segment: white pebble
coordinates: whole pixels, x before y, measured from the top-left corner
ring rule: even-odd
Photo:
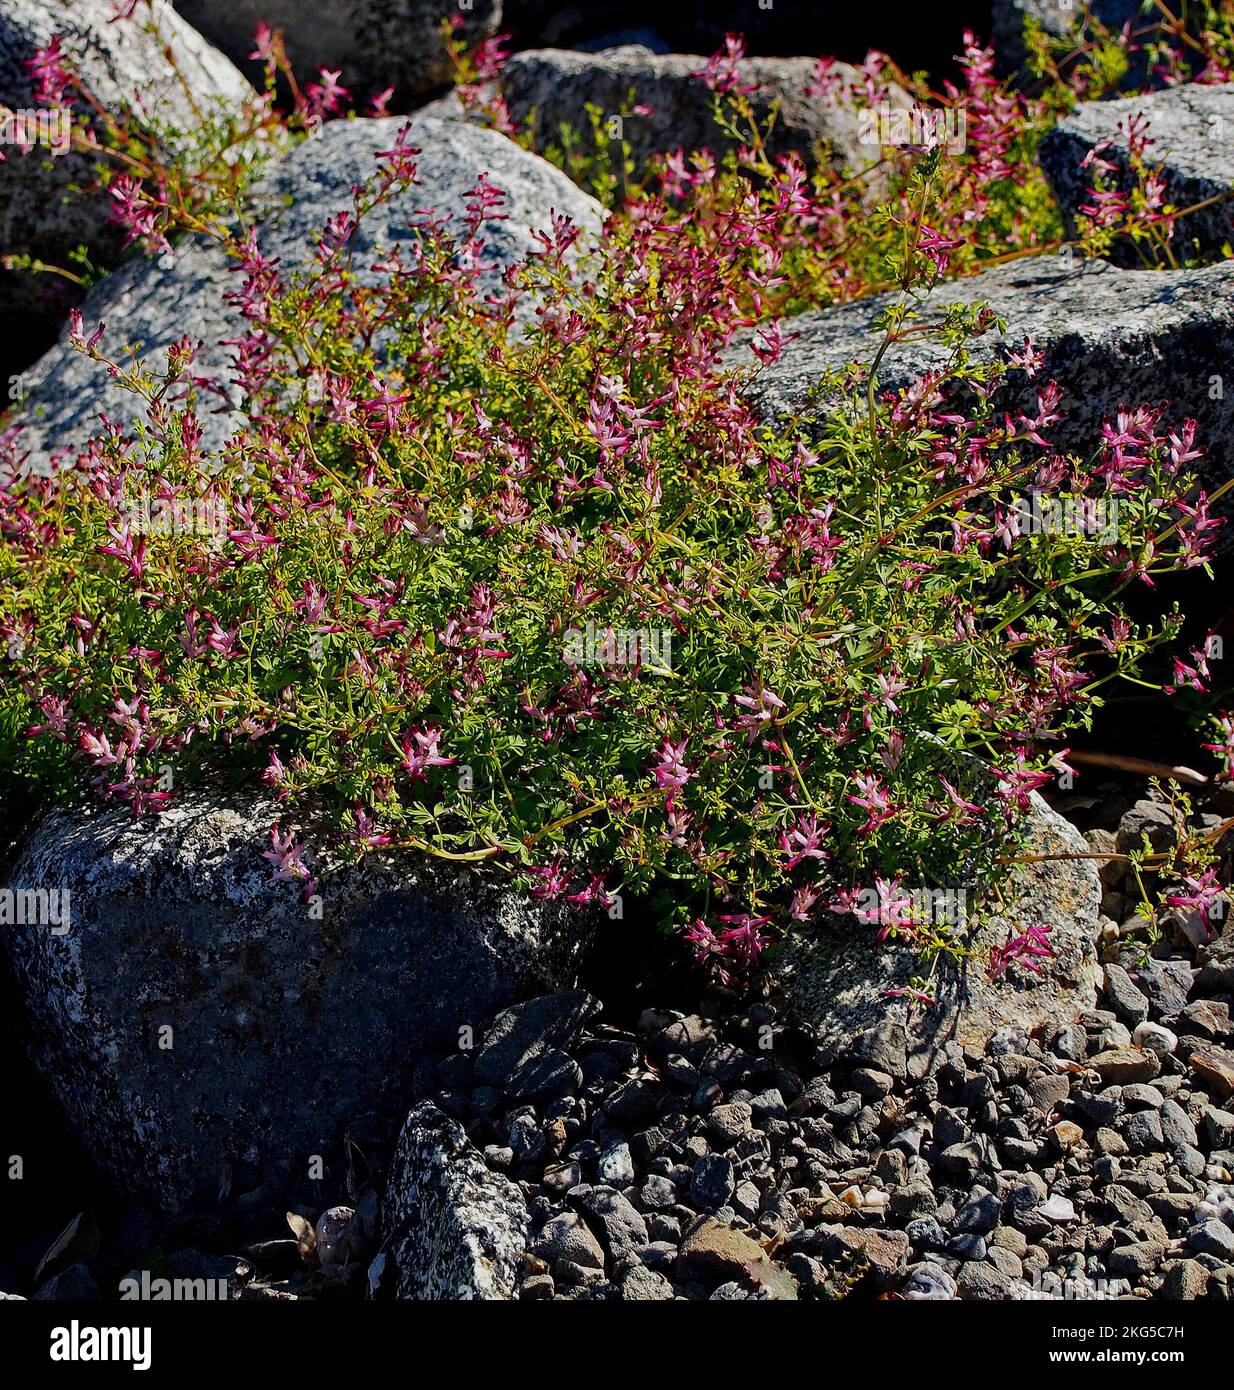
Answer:
[[[1173,1053],[1178,1045],[1178,1036],[1160,1024],[1142,1021],[1135,1029],[1131,1039],[1134,1045],[1159,1054]]]
[[[1056,1195],[1051,1197],[1037,1208],[1037,1214],[1044,1219],[1056,1224],[1066,1223],[1076,1219],[1076,1213],[1073,1203],[1067,1198]]]

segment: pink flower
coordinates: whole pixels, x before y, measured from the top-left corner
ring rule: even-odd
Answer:
[[[303,858],[304,850],[296,844],[290,832],[284,836],[277,824],[272,827],[271,834],[272,850],[262,852],[262,856],[275,866],[275,871],[272,877],[272,881],[307,880],[310,876],[310,871]]]
[[[1020,812],[1026,812],[1031,808],[1030,793],[1051,781],[1049,772],[1039,772],[1025,766],[1025,748],[1014,749],[1015,764],[1007,769],[993,769],[998,779],[997,796],[1004,801],[1009,812],[1013,807]]]
[[[964,244],[961,239],[948,239],[930,227],[923,225],[918,243],[918,249],[926,254],[933,263],[937,274],[944,275],[949,267],[950,252]]]
[[[546,865],[534,866],[526,871],[532,881],[531,896],[540,900],[555,900],[564,894],[572,878],[572,873],[563,854],[558,854]]]
[[[1006,359],[1009,366],[1024,370],[1030,379],[1036,375],[1045,365],[1045,356],[1044,352],[1034,347],[1031,338],[1026,336],[1021,348],[1007,350]]]
[[[853,780],[858,792],[848,794],[847,801],[867,811],[867,821],[858,833],[863,836],[871,833],[895,814],[895,809],[879,779],[872,771],[864,774],[854,774]]]
[[[826,851],[820,848],[822,841],[831,828],[827,821],[820,824],[815,815],[800,815],[791,830],[781,830],[779,840],[782,851],[791,856],[785,865],[786,872],[793,869],[806,858],[822,860],[827,857]]]
[[[261,780],[268,786],[275,790],[278,799],[284,799],[288,794],[288,785],[290,781],[290,773],[279,757],[277,751],[272,749],[270,752],[268,765],[261,774]]]
[[[764,730],[774,726],[782,711],[787,708],[784,701],[758,677],[744,687],[743,693],[734,697],[735,704],[750,712],[738,717],[734,722],[734,728],[747,732],[750,743]]]
[[[948,808],[937,817],[941,821],[952,821],[958,825],[970,825],[985,814],[985,810],[979,805],[964,799],[947,779],[940,775],[938,779],[945,791],[949,802]]]
[[[673,795],[684,787],[694,774],[687,769],[684,761],[687,739],[683,738],[679,743],[675,744],[666,738],[658,754],[659,761],[650,769],[660,789],[668,791],[671,799]]]
[[[1214,753],[1225,764],[1220,780],[1228,780],[1234,770],[1234,713],[1226,712],[1217,716],[1216,722],[1220,738],[1216,742],[1203,744],[1205,749]]]
[[[388,846],[393,843],[393,834],[379,830],[376,822],[364,806],[356,805],[354,813],[357,827],[350,837],[353,844],[366,852],[371,850]]]
[[[267,63],[273,61],[276,51],[274,31],[265,21],[258,21],[254,36],[254,49],[248,56],[250,60]]]
[[[61,50],[61,36],[56,34],[45,48],[36,49],[34,56],[25,64],[35,80],[34,103],[38,106],[60,108],[71,104],[70,88],[73,84],[72,79],[64,66],[64,56]]]
[[[1017,961],[1025,968],[1039,975],[1041,968],[1039,962],[1057,955],[1044,938],[1054,929],[1047,925],[1038,924],[1029,927],[1021,935],[1010,938],[1004,946],[991,948],[989,966],[989,975],[992,980],[997,980],[1004,974],[1012,963]]]
[[[1204,927],[1211,932],[1213,922],[1223,920],[1226,904],[1225,890],[1217,875],[1216,869],[1210,867],[1202,876],[1182,876],[1182,884],[1189,891],[1166,895],[1164,900],[1168,905],[1197,913]]]
[[[401,743],[404,770],[411,781],[427,780],[427,768],[452,765],[458,760],[453,757],[443,757],[438,749],[442,731],[431,725],[426,725],[421,729],[402,736]]]
[[[748,913],[720,915],[719,921],[735,924],[720,937],[721,948],[725,954],[735,957],[746,969],[756,964],[767,944],[767,940],[760,930],[772,920],[769,916],[754,916]]]
[[[701,918],[696,918],[683,932],[684,940],[695,947],[696,963],[703,964],[711,955],[724,954],[720,939],[709,925]]]
[[[705,67],[692,75],[699,78],[713,91],[719,94],[752,94],[758,90],[757,85],[743,84],[740,78],[740,63],[745,53],[745,41],[740,35],[730,33],[725,36],[724,46],[710,57]]]

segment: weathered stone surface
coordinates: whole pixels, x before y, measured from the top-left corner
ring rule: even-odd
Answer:
[[[1162,1299],[1170,1301],[1193,1301],[1202,1297],[1207,1290],[1212,1275],[1198,1260],[1183,1259],[1170,1262],[1165,1268],[1165,1274],[1160,1293]]]
[[[684,1232],[676,1265],[677,1280],[713,1286],[728,1280],[735,1280],[761,1291],[765,1296],[775,1300],[794,1300],[797,1296],[796,1283],[787,1271],[774,1264],[756,1242],[717,1219],[705,1216]]]
[[[573,1046],[590,1020],[600,1012],[600,1002],[584,991],[565,991],[518,1003],[501,1012],[494,1021],[476,1058],[476,1076],[488,1084],[505,1087],[522,1067],[548,1052]]]
[[[548,224],[553,209],[594,233],[602,221],[599,205],[546,162],[493,131],[427,118],[414,122],[411,140],[420,149],[418,185],[386,202],[362,224],[352,259],[362,274],[389,247],[415,238],[414,218],[433,208],[460,225],[467,193],[483,171],[507,194],[502,220],[491,218],[481,231],[490,268],[481,274],[481,287],[497,291],[505,268],[537,247],[531,232]],[[220,345],[244,332],[246,320],[223,296],[237,284],[228,257],[214,241],[190,240],[178,247],[171,262],[131,261],[96,287],[82,308],[86,323],[107,322],[103,347],[118,351],[123,342],[141,342],[147,362],[162,371],[168,346],[185,335],[205,342],[193,372],[231,382],[231,349]],[[391,119],[328,123],[319,138],[306,141],[264,175],[254,194],[262,253],[278,260],[282,275],[308,265],[314,256],[313,236],[332,216],[353,206],[352,187],[376,173],[378,152],[391,148],[403,121]],[[26,376],[32,398],[20,417],[24,443],[37,461],[59,447],[82,445],[96,426],[100,409],[124,423],[138,413],[138,398],[108,382],[104,369],[71,349],[66,333]],[[218,447],[236,421],[225,412],[202,411],[203,436],[207,447]]]
[[[592,102],[608,117],[646,107],[645,113],[623,115],[621,137],[629,143],[636,173],[642,173],[652,155],[706,148],[720,153],[734,143],[714,121],[712,91],[697,74],[708,61],[701,55],[657,54],[644,47],[629,45],[592,54],[549,49],[517,53],[502,71],[501,89],[514,119],[521,124],[533,119],[537,150],[562,143],[561,125],[569,125],[589,148],[592,137],[585,105]],[[848,93],[861,79],[852,67],[840,63],[834,70],[842,85],[831,98],[810,92],[815,64],[811,58],[794,58],[746,58],[739,67],[741,82],[757,88],[750,101],[761,123],[776,105],[778,111],[767,152],[774,158],[795,152],[812,164],[819,140],[826,144],[832,164],[856,172],[879,161],[879,146],[860,143],[858,114]],[[909,98],[896,87],[888,99],[907,106]]]
[[[1075,214],[1089,199],[1094,170],[1080,165],[1096,145],[1110,142],[1100,155],[1119,169],[1115,182],[1129,191],[1135,184],[1129,168],[1128,133],[1130,122],[1139,115],[1147,119],[1150,139],[1149,163],[1162,166],[1166,201],[1179,209],[1211,203],[1177,220],[1173,243],[1177,256],[1220,257],[1222,246],[1234,239],[1234,222],[1227,194],[1234,180],[1234,156],[1229,135],[1234,128],[1234,87],[1189,83],[1153,93],[1109,101],[1083,103],[1059,121],[1042,142],[1039,161],[1073,230]],[[1139,263],[1133,247],[1118,249],[1115,257],[1130,266]]]
[[[1125,1085],[1152,1081],[1160,1072],[1161,1066],[1159,1055],[1151,1051],[1130,1047],[1120,1047],[1104,1051],[1089,1059],[1087,1065],[1097,1072],[1105,1084]]]
[[[465,7],[456,0],[225,0],[174,0],[184,17],[235,61],[247,66],[259,21],[283,31],[290,62],[300,79],[314,79],[320,67],[341,71],[342,82],[352,90],[359,110],[367,97],[394,85],[393,110],[406,109],[412,98],[449,84],[452,70],[439,32],[443,21],[454,18],[463,22],[459,36],[471,45],[495,33],[502,24],[502,0],[471,0]]]
[[[822,1249],[825,1257],[834,1261],[853,1256],[857,1257],[856,1269],[864,1272],[878,1288],[886,1289],[894,1284],[908,1257],[910,1246],[908,1236],[901,1231],[882,1231],[842,1225],[822,1227]]]
[[[1095,869],[1089,860],[1057,860],[1021,866],[1016,872],[1010,908],[980,927],[970,944],[978,953],[1037,923],[1052,924],[1049,942],[1058,955],[1036,975],[1014,966],[998,981],[991,981],[978,964],[961,975],[942,974],[936,1009],[911,1011],[903,999],[887,997],[887,992],[905,986],[920,969],[919,957],[908,947],[874,943],[872,929],[863,939],[841,938],[812,949],[803,939],[788,944],[772,968],[796,1016],[816,1029],[823,1050],[844,1054],[854,1034],[894,1021],[907,1027],[910,1053],[938,1054],[949,1040],[980,1045],[1000,1028],[1055,1029],[1095,1004],[1099,970],[1094,949],[1101,887]],[[1078,831],[1034,795],[1028,851],[1040,854],[1084,852],[1086,845]]]
[[[1210,492],[1234,474],[1234,458],[1227,440],[1234,434],[1234,391],[1213,392],[1212,377],[1226,377],[1234,344],[1234,262],[1189,271],[1131,272],[1102,261],[1081,261],[1060,255],[1041,255],[937,286],[922,314],[929,321],[954,304],[988,303],[1008,324],[1005,340],[992,332],[970,343],[975,362],[990,361],[1029,337],[1045,355],[1045,367],[1032,382],[1019,370],[1011,370],[996,397],[999,408],[1033,410],[1037,386],[1053,377],[1064,387],[1063,419],[1053,432],[1059,448],[1088,456],[1099,441],[1101,423],[1123,407],[1168,401],[1167,419],[1180,422],[1188,416],[1198,420],[1198,439],[1210,452],[1196,466]],[[753,402],[767,419],[816,419],[840,406],[835,398],[811,401],[811,392],[824,372],[872,362],[881,341],[875,320],[892,300],[877,296],[830,309],[801,315],[783,324],[788,342],[780,361],[759,373],[748,390]],[[881,364],[879,388],[898,391],[946,364],[947,350],[935,341],[916,338],[891,347]],[[747,346],[733,348],[729,360],[744,365],[754,363]]]
[[[1217,939],[1201,949],[1198,958],[1201,969],[1195,985],[1202,994],[1234,994],[1234,925],[1227,925]]]
[[[1234,1052],[1214,1045],[1206,1044],[1193,1050],[1190,1061],[1192,1070],[1215,1089],[1222,1096],[1234,1095]]]
[[[412,1300],[504,1300],[513,1297],[523,1254],[530,1242],[526,1204],[517,1186],[504,1176],[490,1172],[460,1126],[427,1102],[409,1112],[394,1155],[383,1211],[384,1234],[396,1272],[395,1291],[398,1298]]]
[[[536,990],[570,983],[586,923],[531,903],[480,875],[410,855],[371,856],[364,866],[321,871],[319,920],[311,915],[297,884],[271,882],[270,865],[261,858],[271,825],[285,809],[268,802],[219,801],[188,796],[157,819],[133,821],[125,810],[55,811],[37,827],[9,873],[9,885],[69,892],[70,931],[54,936],[46,926],[7,927],[0,935],[12,960],[35,1039],[36,1058],[88,1150],[123,1186],[174,1206],[200,1185],[216,1189],[221,1164],[262,1166],[283,1159],[302,1170],[310,1154],[328,1152],[347,1117],[386,1097],[400,1097],[418,1054],[429,1045],[456,1044],[461,1026],[479,1027],[494,1010]]]
[[[254,90],[238,71],[161,0],[154,13],[163,41],[146,31],[139,19],[111,22],[116,9],[110,0],[0,0],[0,106],[17,112],[35,109],[35,80],[25,65],[58,34],[67,63],[76,69],[103,108],[118,117],[130,112],[161,132],[167,149],[186,149],[202,117],[237,108]],[[86,245],[96,265],[112,265],[121,255],[124,231],[108,220],[113,204],[105,193],[77,196],[70,187],[92,183],[96,156],[74,152],[55,153],[39,143],[26,153],[16,144],[5,144],[0,171],[0,256],[24,252],[53,265],[70,268],[68,256],[79,245]],[[58,276],[0,269],[0,311],[8,315],[62,312],[66,281]],[[165,49],[184,75],[188,87],[178,78]]]
[[[1148,1000],[1122,966],[1108,963],[1104,972],[1104,992],[1106,1001],[1126,1026],[1133,1028],[1146,1020],[1148,1015]]]
[[[43,1283],[32,1297],[37,1301],[101,1302],[102,1293],[86,1265],[82,1263],[75,1263]]]

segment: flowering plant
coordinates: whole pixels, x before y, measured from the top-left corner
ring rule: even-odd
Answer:
[[[198,344],[179,343],[164,375],[110,358],[107,330],[76,320],[75,345],[131,390],[136,410],[44,476],[22,470],[19,436],[0,460],[0,725],[18,770],[60,790],[87,783],[141,814],[159,811],[185,784],[220,775],[263,782],[288,809],[265,852],[277,877],[312,886],[312,836],[357,855],[396,845],[513,874],[536,896],[620,912],[623,894],[649,895],[701,956],[728,973],[751,969],[771,939],[856,914],[854,893],[874,880],[892,904],[906,882],[942,883],[1014,851],[1034,790],[1060,772],[1067,731],[1087,725],[1110,684],[1135,678],[1178,623],[1136,621],[1126,605],[1128,589],[1206,562],[1217,525],[1188,471],[1200,452],[1192,424],[1143,406],[1118,414],[1081,456],[1052,444],[1068,404],[1031,342],[985,367],[971,363],[969,345],[996,322],[980,305],[929,319],[928,289],[975,248],[959,231],[954,202],[974,195],[934,151],[919,157],[874,222],[884,277],[902,290],[883,341],[931,332],[949,349],[946,364],[906,393],[881,393],[877,358],[819,383],[840,404],[811,430],[759,421],[725,349],[748,333],[763,365],[779,359],[788,339],[767,317],[813,275],[842,289],[844,256],[798,166],[735,160],[717,180],[700,159],[607,224],[594,246],[555,216],[498,293],[481,289],[486,223],[501,215],[503,192],[484,175],[471,190],[461,230],[426,217],[414,240],[363,275],[350,257],[357,224],[416,180],[416,148],[408,126],[320,238],[309,268],[290,273],[263,255],[260,234],[166,200],[152,234],[190,230],[225,241],[248,331],[231,346],[241,419],[223,450],[205,449],[201,414],[213,384],[192,370]],[[1102,532],[1022,532],[1022,496],[1118,501],[1116,525]],[[669,663],[578,661],[578,631],[667,633]],[[223,516],[219,527],[145,529],[134,521],[133,495],[154,496],[170,514]],[[900,910],[876,924],[933,952],[955,947],[945,930]],[[1033,411],[1000,415],[993,392],[1009,372],[1037,383]],[[985,791],[939,760],[938,749],[987,768]],[[325,85],[306,100],[325,110],[342,97]],[[151,193],[130,189],[135,218]]]

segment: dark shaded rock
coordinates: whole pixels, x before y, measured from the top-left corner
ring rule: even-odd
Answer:
[[[1161,1107],[1160,1120],[1163,1136],[1167,1147],[1172,1148],[1184,1146],[1195,1148],[1199,1142],[1196,1126],[1188,1115],[1178,1103],[1168,1098]]]
[[[981,1144],[975,1141],[954,1144],[943,1150],[939,1158],[939,1165],[942,1171],[956,1181],[962,1183],[969,1182],[979,1171],[984,1161],[984,1150]]]
[[[715,1211],[728,1203],[733,1194],[735,1184],[733,1164],[727,1157],[711,1154],[698,1158],[693,1167],[690,1189],[691,1200],[703,1211]]]
[[[1149,1007],[1148,999],[1137,986],[1125,969],[1117,964],[1107,964],[1104,968],[1104,979],[1103,992],[1107,1002],[1124,1024],[1132,1028],[1147,1019]]]
[[[44,1282],[32,1296],[35,1301],[97,1302],[102,1300],[103,1295],[86,1265],[76,1262]]]
[[[1111,1274],[1136,1279],[1142,1279],[1152,1272],[1161,1261],[1166,1253],[1166,1247],[1158,1241],[1145,1241],[1127,1245],[1119,1246],[1111,1251],[1107,1263]]]
[[[1175,1026],[1180,1034],[1196,1036],[1208,1040],[1220,1040],[1228,1036],[1232,1030],[1229,1006],[1223,1002],[1207,999],[1200,999],[1188,1004],[1181,1012]],[[1204,982],[1205,968],[1196,983],[1198,989]]]
[[[1213,1106],[1206,1108],[1203,1122],[1206,1146],[1212,1149],[1228,1149],[1234,1146],[1234,1112]]]
[[[174,0],[177,8],[196,28],[236,62],[252,69],[253,36],[260,20],[284,31],[288,56],[301,82],[314,79],[320,67],[341,71],[343,83],[354,90],[361,109],[367,98],[394,84],[395,94],[391,109],[405,109],[414,98],[450,85],[452,69],[439,31],[444,20],[462,21],[460,35],[469,47],[496,33],[502,24],[502,0],[472,0],[464,7],[455,0],[292,0],[228,0],[223,5],[209,0]]]
[[[486,1033],[475,1063],[476,1076],[492,1085],[505,1085],[526,1064],[550,1052],[558,1062],[564,1054],[559,1050],[577,1042],[588,1022],[600,1012],[600,1003],[582,990],[547,995],[513,1005],[501,1012]]]
[[[605,1039],[586,1045],[578,1054],[586,1081],[611,1079],[634,1067],[638,1061],[638,1049],[636,1044],[622,1039]]]
[[[1147,997],[1154,1014],[1171,1019],[1185,1007],[1192,984],[1191,968],[1188,961],[1150,957],[1147,961],[1137,964],[1131,975],[1138,987]]]
[[[1196,982],[1197,989],[1204,994],[1234,994],[1234,926],[1227,925],[1217,940],[1202,948],[1197,958],[1202,968]]]
[[[569,1055],[557,1049],[550,1048],[518,1066],[506,1083],[506,1091],[510,1098],[516,1100],[544,1099],[572,1094],[582,1085],[582,1070]]]
[[[596,1237],[580,1216],[573,1212],[563,1212],[551,1219],[544,1227],[536,1241],[535,1250],[542,1258],[555,1265],[559,1261],[567,1261],[582,1267],[603,1270],[605,1262],[603,1249]]]
[[[649,1235],[643,1217],[621,1193],[609,1187],[597,1186],[591,1188],[581,1199],[580,1206],[612,1259],[617,1260],[630,1256],[640,1247],[648,1243]]]
[[[1120,1131],[1131,1152],[1144,1154],[1162,1151],[1166,1146],[1162,1131],[1161,1119],[1157,1112],[1149,1109],[1123,1116],[1119,1123]]]
[[[952,1229],[958,1232],[979,1235],[983,1235],[989,1232],[998,1224],[1003,1204],[996,1195],[987,1191],[981,1191],[976,1195],[972,1196],[966,1204],[958,1210],[952,1223]]]
[[[665,1087],[656,1080],[635,1079],[625,1083],[605,1099],[605,1112],[616,1122],[631,1125],[641,1125],[655,1119],[667,1097]]]
[[[1028,1088],[1033,1107],[1045,1115],[1050,1115],[1069,1094],[1070,1082],[1066,1074],[1045,1074],[1033,1079]]]
[[[919,1251],[934,1250],[943,1250],[947,1248],[949,1237],[938,1221],[932,1217],[921,1217],[909,1221],[904,1230],[914,1248]]]
[[[346,1116],[362,1111],[407,1077],[418,1053],[449,1043],[514,997],[571,977],[580,947],[577,919],[527,902],[478,874],[441,869],[419,856],[371,856],[365,866],[321,873],[321,920],[312,919],[296,884],[274,883],[262,854],[281,809],[265,801],[215,802],[205,795],[183,799],[160,817],[134,821],[125,809],[55,811],[36,828],[13,869],[12,882],[70,893],[71,930],[59,936],[39,927],[13,927],[3,933],[31,1022],[38,1059],[90,1153],[121,1185],[173,1205],[216,1179],[223,1162],[297,1163],[338,1141]]]
[[[706,66],[706,57],[676,53],[660,55],[635,45],[584,53],[551,49],[524,51],[513,56],[501,74],[501,91],[517,124],[533,121],[535,149],[563,146],[562,125],[567,125],[590,147],[592,139],[585,103],[597,105],[605,122],[621,116],[620,139],[629,143],[635,178],[642,175],[653,155],[707,149],[721,153],[735,143],[714,121],[712,91],[696,73]],[[832,99],[811,92],[816,64],[808,57],[747,58],[739,66],[741,82],[757,89],[750,98],[760,124],[778,106],[767,153],[774,159],[795,152],[812,165],[820,141],[835,168],[857,173],[880,160],[878,143],[862,144],[859,111],[852,92],[864,93],[860,74],[844,63],[833,69],[839,84]],[[908,106],[909,98],[894,85],[889,91],[888,105]]]
[[[887,1021],[873,1027],[864,1029],[851,1039],[843,1056],[845,1061],[854,1066],[875,1068],[896,1078],[903,1078],[907,1071],[907,1030],[902,1023]]]

